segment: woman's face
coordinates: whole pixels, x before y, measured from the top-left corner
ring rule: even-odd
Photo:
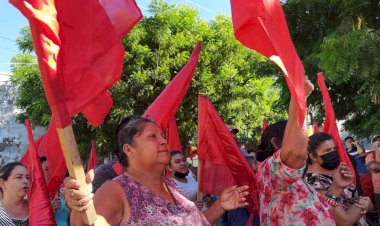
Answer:
[[[127,145],[129,144],[124,145],[124,152],[128,155],[128,160],[132,165],[134,161],[134,163],[149,167],[157,164],[163,164],[167,165],[169,163],[170,157],[167,143],[165,138],[166,134],[154,123],[146,123],[143,125],[142,131],[133,138],[133,145]]]
[[[9,195],[14,197],[23,198],[28,193],[30,184],[28,171],[27,170],[24,166],[18,165],[11,171],[10,175],[6,181],[5,180],[1,180],[1,186],[3,190],[4,194],[4,196],[9,196]]]
[[[316,150],[317,155],[319,156],[323,155],[332,151],[335,151],[336,150],[336,146],[333,140],[331,139],[321,143],[320,145]]]
[[[48,166],[48,162],[46,159],[45,161],[41,163],[42,168],[46,184],[48,182],[49,178]]]
[[[316,150],[316,155],[313,155],[314,159],[313,157],[312,161],[317,162],[320,166],[323,162],[323,161],[321,157],[319,157],[330,152],[335,151],[336,151],[336,146],[333,140],[331,139],[323,142],[322,142]]]
[[[174,155],[173,155],[170,160],[170,169],[174,172],[179,172],[185,174],[189,171],[189,164],[186,159],[182,153],[178,153]]]

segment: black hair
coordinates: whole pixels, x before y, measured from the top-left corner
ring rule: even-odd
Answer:
[[[272,138],[275,138],[275,141],[278,148],[281,148],[284,135],[285,129],[287,122],[286,120],[282,120],[270,125],[266,128],[262,134],[260,143],[258,147],[258,151],[256,157],[257,161],[261,162],[263,161],[267,158],[271,156],[272,156],[275,151],[275,150],[271,142]]]
[[[10,175],[17,165],[18,166],[22,166],[26,168],[26,166],[20,162],[15,161],[17,162],[12,162],[8,163],[1,167],[0,172],[0,179],[7,181]],[[2,187],[1,189],[0,187],[0,192],[3,193]]]
[[[330,134],[322,132],[319,132],[309,136],[308,146],[307,147],[308,154],[310,154],[317,155],[316,150],[323,142],[330,140],[334,139],[333,138]],[[308,165],[311,164],[311,161],[309,157],[307,159],[307,163]],[[306,168],[305,171],[307,170]]]
[[[310,136],[309,139],[307,149],[308,153],[310,153],[316,155],[316,149],[324,142],[330,140],[334,139],[333,138],[330,134],[322,132],[318,132],[320,133],[316,133]]]
[[[171,159],[174,155],[179,154],[183,154],[183,152],[178,150],[171,150],[170,153],[170,157],[169,166],[171,166]]]
[[[47,157],[45,156],[41,156],[39,157],[40,163],[42,163],[46,161],[47,161]]]
[[[355,140],[353,137],[349,136],[348,136],[343,140],[346,141],[349,139],[352,139],[354,142]]]
[[[154,122],[148,118],[139,115],[135,115],[133,116],[127,117],[121,121],[116,130],[116,147],[114,151],[115,151],[117,156],[120,163],[123,167],[128,167],[128,160],[127,155],[123,152],[123,147],[125,144],[134,145],[134,143],[133,139],[135,135],[139,135],[143,130],[144,129],[144,125],[148,123],[156,123]]]

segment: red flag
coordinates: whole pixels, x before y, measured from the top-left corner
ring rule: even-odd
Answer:
[[[232,19],[236,38],[244,45],[251,49],[255,50],[270,59],[280,67],[284,74],[290,91],[298,106],[299,112],[299,122],[302,127],[306,111],[306,104],[304,86],[304,67],[296,51],[290,36],[280,0],[231,0]]]
[[[52,119],[49,126],[48,131],[38,139],[36,143],[37,151],[39,156],[46,156],[48,160],[49,182],[48,180],[47,187],[50,198],[54,198],[67,172],[67,169],[65,161],[58,136],[56,127],[54,124],[56,120]],[[27,165],[29,160],[29,149],[20,160],[22,162]]]
[[[104,118],[112,106],[112,100],[107,91],[120,77],[123,63],[124,51],[120,39],[143,17],[134,0],[114,0],[102,1],[98,0],[88,1],[84,5],[72,0],[47,0],[43,1],[27,0],[10,0],[29,20],[46,96],[59,128],[63,128],[72,122],[70,118],[81,111],[94,126],[98,126]]]
[[[264,118],[262,126],[262,134],[264,131],[268,126],[268,122],[266,118]]]
[[[259,209],[258,206],[259,203],[257,189],[257,181],[254,173],[248,162],[240,151],[238,146],[225,124],[216,111],[209,100],[202,95],[198,95],[198,155],[201,165],[201,174],[199,183],[200,191],[213,194],[217,194],[232,184],[245,185],[249,185],[249,194],[248,198],[249,205],[248,210],[252,213],[257,213]]]
[[[92,141],[92,146],[89,158],[88,163],[87,171],[89,171],[95,167],[96,165],[97,160],[96,157],[96,146],[95,141]]]
[[[31,126],[29,120],[26,120],[27,131],[28,135],[29,147],[29,160],[28,169],[30,176],[30,190],[28,195],[29,197],[29,225],[56,225],[56,224],[51,204],[50,199],[48,195],[47,188],[43,172],[37,151],[34,143],[32,131]]]
[[[168,127],[166,131],[166,139],[168,144],[170,148],[170,150],[178,150],[182,151],[182,147],[178,131],[175,119],[173,117],[172,120],[169,121],[169,123]]]
[[[174,117],[179,107],[179,106],[189,87],[198,62],[199,57],[202,43],[198,42],[193,51],[188,62],[176,76],[172,80],[156,99],[148,108],[144,113],[144,116],[149,116],[159,125],[161,129],[165,130],[168,128],[170,120],[174,119]]]
[[[331,103],[330,95],[329,95],[325,82],[324,77],[322,72],[319,72],[317,76],[318,84],[319,87],[322,93],[323,100],[325,107],[326,114],[324,126],[324,132],[328,133],[333,136],[334,143],[336,144],[338,153],[340,158],[340,161],[346,163],[350,169],[353,175],[354,183],[356,186],[356,181],[355,172],[350,160],[344,148],[340,137],[338,128],[336,122],[335,113]]]
[[[42,1],[30,0],[9,0],[13,5],[20,10],[29,21],[44,88],[47,99],[53,115],[50,127],[44,140],[50,145],[40,145],[38,150],[45,150],[49,163],[49,172],[51,177],[48,183],[48,189],[51,196],[56,192],[66,173],[66,167],[60,145],[56,128],[63,128],[71,123],[71,117],[82,112],[94,127],[98,126],[104,118],[112,106],[112,100],[107,90],[120,78],[123,63],[124,53],[121,38],[132,29],[135,24],[143,17],[134,0],[114,0],[102,1],[98,0],[88,1],[84,5],[72,0],[46,0]]]
[[[319,132],[319,127],[317,122],[316,121],[313,125],[313,130],[314,134]]]

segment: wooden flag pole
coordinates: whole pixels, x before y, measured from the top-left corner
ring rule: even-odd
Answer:
[[[62,129],[63,128],[57,128],[58,135],[63,152],[65,160],[70,177],[71,177],[77,180],[81,183],[80,191],[85,192],[91,192],[87,184],[86,185],[86,180],[84,171],[78,150],[76,141],[71,124],[66,127]],[[97,217],[94,205],[92,204],[87,210],[82,213],[82,217],[85,224],[89,225],[93,225],[95,222]]]
[[[197,176],[198,185],[197,194],[197,202],[199,202],[203,201],[203,195],[201,191],[200,190],[201,174],[201,162],[198,157],[198,161]]]

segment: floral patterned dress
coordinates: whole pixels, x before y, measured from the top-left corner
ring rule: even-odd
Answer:
[[[193,202],[189,200],[183,195],[174,182],[169,178],[163,177],[164,182],[175,199],[175,203],[166,200],[155,194],[146,187],[127,175],[123,174],[113,179],[113,180],[120,184],[124,191],[130,205],[130,209],[131,213],[130,218],[127,222],[122,223],[121,225],[151,226],[184,225],[204,226],[209,224],[205,217],[197,208]]]
[[[274,226],[278,225],[297,226],[312,226],[327,225],[325,226],[335,225],[331,207],[324,201],[322,196],[313,188],[305,183],[302,178],[304,168],[298,169],[292,169],[281,162],[279,150],[259,165],[257,173],[259,197],[260,201],[260,221],[261,225],[269,225]]]
[[[333,182],[333,177],[332,177],[328,175],[315,173],[307,173],[305,176],[305,181],[309,184],[313,186],[316,190],[328,190],[332,184]],[[352,184],[344,189],[342,194],[341,196],[342,198],[340,203],[345,210],[346,210],[353,204],[354,204],[356,198],[358,197],[358,193],[356,189]],[[357,223],[358,226],[365,226],[367,225],[365,215],[363,214],[360,219]]]

